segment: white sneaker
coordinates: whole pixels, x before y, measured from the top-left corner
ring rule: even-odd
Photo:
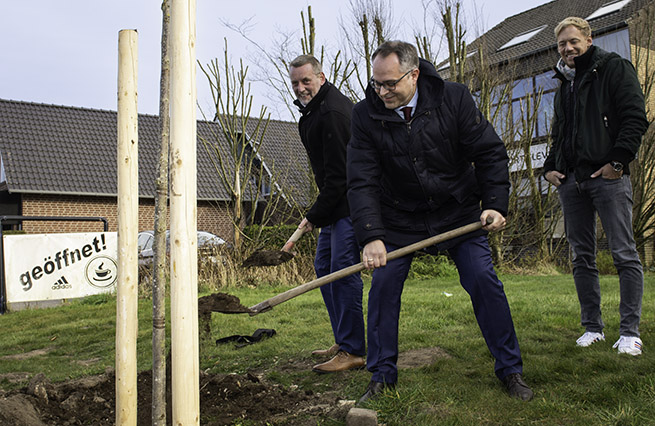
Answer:
[[[604,333],[592,332],[586,331],[581,337],[577,339],[576,344],[581,347],[587,347],[595,343],[600,341],[604,341],[605,339]]]
[[[642,342],[639,337],[631,336],[620,336],[620,339],[613,345],[613,349],[618,347],[618,353],[626,353],[635,356],[642,354]]]

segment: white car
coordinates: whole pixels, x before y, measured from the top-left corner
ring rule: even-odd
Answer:
[[[139,250],[138,260],[139,266],[148,266],[152,264],[154,256],[154,231],[149,230],[147,231],[143,231],[138,234],[138,252]],[[197,231],[198,247],[199,251],[211,251],[211,249],[226,244],[226,241],[219,237],[211,233],[203,231]],[[169,232],[167,229],[166,236],[167,252],[170,247],[169,236]]]

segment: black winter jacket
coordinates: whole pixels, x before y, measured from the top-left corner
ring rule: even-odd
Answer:
[[[576,59],[576,72],[573,111],[574,122],[570,123],[576,164],[568,164],[563,153],[563,145],[567,136],[565,101],[568,95],[563,91],[570,90],[571,85],[557,69],[556,77],[563,81],[555,97],[554,106],[554,118],[552,132],[552,145],[548,156],[544,164],[544,173],[554,170],[567,174],[569,169],[574,169],[577,182],[589,179],[590,175],[611,161],[619,161],[624,164],[624,173],[629,174],[628,163],[634,159],[640,145],[642,136],[648,127],[648,123],[645,112],[644,98],[635,69],[631,63],[614,53],[607,52],[593,45],[586,53]]]
[[[307,151],[319,191],[318,197],[306,215],[307,219],[317,227],[327,226],[349,215],[348,203],[346,193],[346,147],[350,138],[351,116],[353,103],[329,82],[325,82],[316,95],[305,108],[296,99],[295,104],[299,106],[302,116],[299,121],[299,131],[302,142]]]
[[[418,104],[411,120],[408,124],[393,110],[387,109],[369,84],[365,100],[358,103],[353,110],[352,136],[348,149],[348,195],[354,227],[358,241],[362,245],[377,239],[399,246],[404,246],[459,226],[478,221],[482,209],[493,209],[507,215],[509,189],[508,160],[506,149],[492,127],[476,107],[469,91],[464,85],[443,81],[430,63],[421,59],[419,68],[418,89]],[[485,231],[481,231],[443,243],[437,248],[446,249],[473,235],[484,235]]]

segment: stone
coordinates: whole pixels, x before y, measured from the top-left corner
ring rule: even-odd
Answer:
[[[378,426],[377,418],[377,414],[375,410],[359,408],[355,407],[350,409],[346,417],[346,426]]]

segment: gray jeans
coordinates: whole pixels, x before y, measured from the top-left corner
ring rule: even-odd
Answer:
[[[632,229],[632,189],[629,176],[623,176],[619,179],[610,180],[600,177],[586,180],[580,184],[576,182],[573,173],[569,173],[566,180],[557,188],[564,214],[566,235],[572,250],[573,275],[581,308],[581,323],[587,331],[602,332],[604,325],[601,316],[600,303],[601,299],[598,270],[596,264],[596,211],[599,216],[607,237],[614,264],[618,272],[620,284],[620,336],[639,336],[639,325],[643,292],[643,269],[637,252]]]

